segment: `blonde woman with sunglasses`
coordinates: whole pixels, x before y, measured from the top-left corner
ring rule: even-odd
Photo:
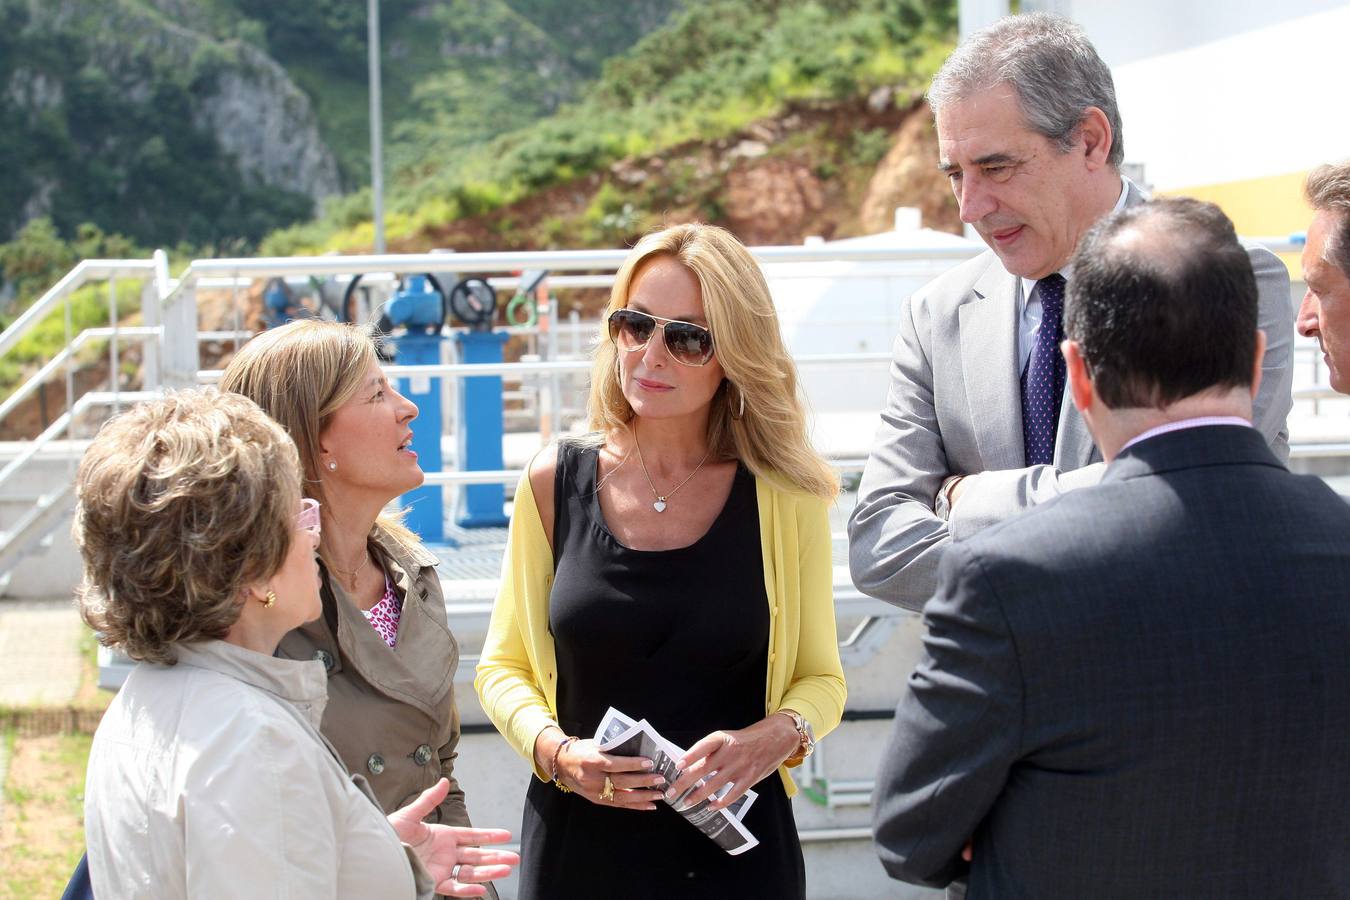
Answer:
[[[834,472],[810,447],[797,380],[763,275],[745,248],[723,229],[697,224],[672,227],[641,240],[617,273],[593,370],[589,407],[593,435],[542,451],[517,487],[507,560],[476,682],[484,708],[502,733],[535,768],[523,815],[521,897],[805,897],[803,860],[789,801],[796,788],[788,773],[840,719],[846,692],[836,641],[828,506],[839,489]],[[673,743],[689,748],[671,785],[646,760],[603,754],[591,738],[609,706],[647,721]],[[696,803],[731,785],[713,807],[726,807],[753,787],[759,795],[743,820],[760,845],[730,856],[661,801],[695,788],[685,801]],[[606,879],[621,862],[623,878]]]
[[[78,472],[76,536],[85,563],[80,612],[104,642],[139,661],[100,722],[90,754],[85,795],[85,820],[92,891],[102,900],[136,897],[175,898],[232,897],[430,898],[435,890],[457,896],[481,896],[487,879],[508,875],[515,853],[464,846],[510,840],[508,831],[425,824],[421,819],[443,799],[449,784],[441,778],[387,818],[363,781],[352,779],[318,727],[329,687],[321,662],[273,656],[284,635],[321,615],[316,551],[322,526],[319,503],[301,497],[301,472],[295,446],[282,429],[244,396],[187,390],[134,408],[109,422],[87,449]]]

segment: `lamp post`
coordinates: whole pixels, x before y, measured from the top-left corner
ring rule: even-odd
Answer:
[[[374,236],[374,253],[381,254],[386,252],[384,221],[382,144],[382,109],[380,63],[379,0],[368,0],[368,48],[371,152]]]

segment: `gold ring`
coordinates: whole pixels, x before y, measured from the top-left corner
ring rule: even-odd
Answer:
[[[599,796],[602,801],[612,801],[614,796],[614,784],[607,774],[604,779],[604,786]]]

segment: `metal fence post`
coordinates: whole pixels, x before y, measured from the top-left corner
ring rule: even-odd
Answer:
[[[190,285],[177,293],[175,298],[164,311],[161,343],[163,358],[163,387],[173,389],[191,388],[197,384],[197,374],[200,362],[197,334],[198,328],[195,285]]]

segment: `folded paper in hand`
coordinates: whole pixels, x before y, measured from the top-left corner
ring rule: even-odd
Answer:
[[[642,757],[652,760],[655,772],[663,775],[668,785],[675,783],[681,773],[675,763],[687,752],[665,739],[644,719],[637,721],[612,707],[607,710],[594,736],[601,751],[619,756]],[[731,855],[738,855],[758,845],[758,841],[742,823],[743,816],[757,798],[757,793],[751,789],[725,809],[712,809],[709,798],[691,805],[685,803],[685,798],[699,786],[700,782],[676,798],[664,801],[672,808]],[[733,788],[729,783],[712,796],[720,798]]]

